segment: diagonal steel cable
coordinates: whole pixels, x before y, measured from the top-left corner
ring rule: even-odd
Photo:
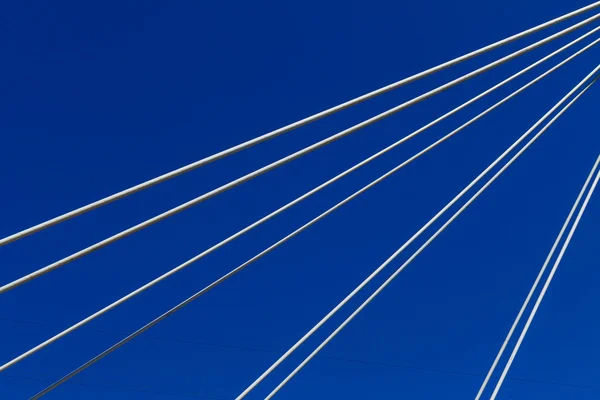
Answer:
[[[210,156],[124,190],[41,223],[11,235],[0,240],[0,247],[95,209],[145,189],[193,170],[283,134],[382,94],[423,78],[517,40],[594,9],[600,6],[600,0],[567,14],[469,53],[376,90],[293,123]]]
[[[546,119],[564,103],[592,77],[600,70],[600,64],[564,97],[524,134],[515,142],[460,193],[391,256],[329,313],[321,320],[243,392],[235,400],[240,400],[244,397],[294,351],[303,343],[369,282],[386,267],[418,237],[467,192],[486,174],[515,148]],[[347,319],[308,357],[270,394],[273,395],[279,390],[301,369],[371,301],[432,241],[494,181],[513,162],[550,127],[552,123],[574,103],[591,85],[590,84],[568,104],[537,134],[497,173],[456,213],[415,253]]]
[[[600,40],[598,39],[572,55],[489,108],[415,155],[350,196],[313,219],[304,225],[236,268],[169,310],[99,354],[44,389],[32,398],[36,399],[46,394],[108,355],[154,326],[158,323],[224,282],[273,250],[297,235],[306,229],[382,181],[461,131],[484,116],[542,79],[585,51],[597,44]],[[205,252],[185,263],[194,262],[207,253]],[[600,28],[595,28],[591,33]]]

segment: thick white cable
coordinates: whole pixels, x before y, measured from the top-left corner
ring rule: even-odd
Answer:
[[[210,156],[198,161],[142,183],[74,210],[9,236],[0,240],[0,246],[2,246],[97,208],[195,169],[290,131],[387,92],[400,87],[477,56],[561,22],[587,12],[600,6],[599,1],[527,30],[432,68],[356,98],[293,123]]]
[[[491,400],[495,400],[495,399],[518,352],[543,299],[548,289],[559,266],[573,236],[593,194],[600,179],[600,172],[599,170],[592,186],[588,193],[571,229],[552,268],[540,293],[525,325],[506,365],[490,399]]]
[[[561,31],[476,70],[428,92],[378,115],[283,158],[196,198],[101,241],[14,281],[0,287],[0,294],[4,293],[69,263],[160,221],[211,198],[302,156],[389,116],[439,93],[525,53],[588,24],[600,18],[600,13],[594,16]]]
[[[366,300],[330,335],[291,373],[264,399],[269,400],[294,376],[313,358],[350,322],[384,289],[444,230],[448,226],[484,191],[529,147],[579,98],[587,91],[596,80],[597,78],[590,84],[570,102],[537,134],[517,153],[472,197],[439,229],[399,268]],[[403,250],[401,248],[385,262],[387,263],[391,262]],[[600,70],[600,66],[595,69]]]
[[[559,244],[582,198],[589,185],[600,162],[600,156],[590,172],[581,190],[550,251],[531,288],[503,343],[478,392],[475,400],[479,400],[483,394],[491,377],[493,374],[509,342],[532,298]]]
[[[600,39],[598,39],[572,55],[508,96],[426,148],[369,184],[337,204],[294,231],[236,268],[169,310],[93,358],[43,390],[31,399],[37,399],[51,391],[95,363],[152,327],[172,314],[227,280],[270,252],[325,217],[382,181],[464,129],[490,112],[548,75],[574,58],[598,43]],[[200,259],[196,257],[186,263],[194,262]],[[599,27],[590,32],[586,36],[596,31]],[[582,37],[576,40],[578,41],[584,38]],[[575,43],[571,42],[567,47]]]
[[[262,381],[279,365],[287,358],[339,310],[386,267],[392,260],[396,256],[405,249],[415,240],[453,205],[507,155],[515,148],[532,132],[584,84],[589,79],[600,69],[599,65],[562,99],[524,134],[516,141],[500,156],[441,210],[400,248],[394,255],[378,268],[358,286],[343,300],[312,328],[245,390],[235,400],[241,400]]]

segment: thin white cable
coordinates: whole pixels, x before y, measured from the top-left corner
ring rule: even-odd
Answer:
[[[0,295],[17,287],[108,245],[160,221],[176,214],[237,186],[328,144],[415,104],[506,62],[514,58],[586,25],[600,18],[600,13],[594,16],[561,31],[476,70],[404,103],[323,140],[294,153],[198,197],[123,231],[40,269],[0,287]]]
[[[539,31],[546,28],[594,9],[600,6],[599,1],[527,30],[432,68],[356,98],[303,119],[205,158],[198,161],[142,183],[69,212],[9,236],[0,240],[0,246],[2,246],[97,208],[185,173],[270,139],[298,128],[382,94],[405,85],[462,62]]]
[[[483,394],[491,377],[493,374],[510,340],[530,302],[554,254],[575,212],[589,185],[600,162],[600,156],[590,172],[581,190],[550,251],[531,288],[503,343],[478,392],[475,400],[479,400]]]
[[[574,58],[598,43],[600,39],[597,40],[572,55],[494,105],[445,136],[404,162],[361,189],[329,209],[255,256],[174,307],[96,356],[49,386],[31,399],[36,399],[41,397],[106,356],[149,329],[172,314],[227,280],[270,252],[325,217],[390,176],[402,168],[447,140],[499,106],[523,91]],[[187,265],[200,259],[196,257],[185,264]]]
[[[597,78],[590,84],[571,101],[537,134],[500,170],[464,205],[433,235],[399,268],[366,300],[326,339],[291,373],[264,399],[269,400],[294,376],[313,358],[357,315],[386,287],[442,232],[448,226],[485,190],[531,145],[551,126],[553,122],[557,119],[596,81]],[[400,252],[402,248],[401,248],[385,262],[390,263]],[[600,69],[600,65],[597,69]]]
[[[589,79],[600,69],[600,64],[583,80],[564,97],[501,155],[441,210],[400,248],[394,255],[379,267],[366,279],[358,286],[343,300],[335,307],[273,364],[242,393],[235,400],[240,400],[243,398],[264,379],[328,320],[388,265],[397,254],[399,254],[415,240],[444,213],[453,205],[480,180],[542,123],[571,96]]]
[[[495,400],[495,399],[518,352],[543,299],[550,285],[564,255],[575,232],[581,219],[592,196],[600,179],[600,172],[599,170],[593,184],[585,199],[583,204],[575,220],[556,260],[550,273],[547,278],[545,283],[541,291],[517,342],[506,365],[490,399],[491,400]]]

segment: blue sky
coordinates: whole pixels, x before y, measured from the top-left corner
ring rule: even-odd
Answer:
[[[1,87],[0,96],[0,237],[7,235],[405,77],[588,4],[591,0],[411,2],[369,1],[201,2],[5,3],[0,8]],[[244,271],[50,394],[47,399],[232,399],[598,64],[597,47]],[[279,394],[280,399],[466,399],[473,398],[600,149],[596,115],[600,88],[594,87]],[[198,253],[575,38],[575,33],[525,56],[71,264],[0,297],[0,360],[7,361]],[[385,172],[553,65],[552,61],[175,276],[0,375],[1,398],[25,399]],[[570,21],[443,72],[0,249],[0,283],[6,283],[352,125],[569,25]],[[600,220],[600,199],[592,201],[498,399],[598,399],[599,321],[595,318],[600,302],[597,239]],[[414,245],[247,399],[261,399],[415,249]]]

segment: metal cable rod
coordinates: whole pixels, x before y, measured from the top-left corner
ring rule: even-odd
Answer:
[[[269,400],[314,357],[350,322],[384,289],[447,227],[484,191],[528,148],[577,100],[596,82],[596,78],[570,102],[537,134],[517,153],[472,197],[439,229],[399,268],[366,300],[341,324],[297,367],[264,399]],[[391,262],[401,251],[402,247],[395,254],[390,257],[386,263]],[[600,66],[595,69],[600,70]],[[597,177],[600,178],[600,173]]]
[[[287,358],[301,345],[309,338],[326,322],[386,267],[392,260],[409,246],[413,242],[478,182],[540,125],[585,83],[589,79],[600,69],[600,65],[574,88],[516,141],[453,199],[442,209],[385,262],[381,265],[368,277],[360,284],[343,300],[336,306],[275,362],[243,392],[235,400],[241,400],[262,381],[279,365]]]
[[[600,179],[600,171],[598,171],[592,186],[587,195],[571,228],[567,237],[555,262],[537,299],[526,323],[512,352],[490,399],[491,400],[495,400],[501,387],[527,333],[545,295],[551,283],[581,219],[593,194]]]
[[[273,250],[297,235],[336,210],[415,160],[447,140],[484,116],[553,72],[571,60],[597,44],[600,40],[598,39],[572,55],[489,108],[404,162],[353,194],[313,219],[282,239],[201,290],[126,337],[47,387],[31,399],[37,399],[46,394],[108,355],[154,326],[172,314],[176,312],[241,271]],[[206,252],[190,260],[184,266],[196,261]],[[600,27],[590,32],[586,35],[593,33]],[[582,37],[576,40],[578,41],[584,38]],[[572,45],[573,42],[564,47]]]
[[[278,213],[284,210],[317,189],[313,189],[314,190],[308,193],[260,220],[252,224],[235,234],[215,245],[202,253],[144,285],[93,314],[66,329],[17,358],[20,360],[32,354],[86,324],[139,294],[191,264],[207,255],[243,234]],[[559,66],[594,45],[591,44],[586,47],[562,62]],[[409,160],[409,162],[415,159],[426,152],[425,150]],[[377,180],[374,184],[366,186],[363,191],[371,187],[381,180]],[[10,363],[0,367],[0,371],[9,366]],[[329,183],[326,183],[317,188],[318,189],[324,187]],[[440,140],[435,145],[444,141]],[[466,123],[461,129],[470,123]],[[427,151],[434,147],[430,146]],[[457,129],[453,134],[458,133]],[[386,177],[392,174],[385,174]],[[525,88],[530,86],[526,84]],[[12,361],[19,362],[16,359]],[[541,77],[550,73],[548,72]],[[558,67],[554,67],[551,71]],[[542,78],[539,78],[532,83]],[[491,111],[489,110],[483,113]],[[408,162],[402,165],[408,164]]]
[[[483,394],[491,377],[493,374],[510,340],[529,304],[560,242],[586,191],[600,162],[600,156],[593,167],[589,174],[558,235],[550,251],[531,288],[509,331],[488,372],[476,396],[475,400],[479,400]]]
[[[477,56],[485,53],[566,20],[577,16],[600,6],[600,0],[567,14],[469,53],[404,79],[313,115],[220,152],[129,188],[41,223],[4,238],[0,240],[0,246],[10,243],[105,205],[200,167],[283,134],[320,119],[407,84],[413,82]]]
[[[200,196],[112,236],[40,269],[0,287],[0,294],[4,293],[95,251],[143,229],[222,193],[274,169],[344,137],[376,122],[448,89],[532,50],[593,22],[600,18],[600,13],[583,21],[502,58],[456,79],[413,99],[318,142],[283,158]]]

